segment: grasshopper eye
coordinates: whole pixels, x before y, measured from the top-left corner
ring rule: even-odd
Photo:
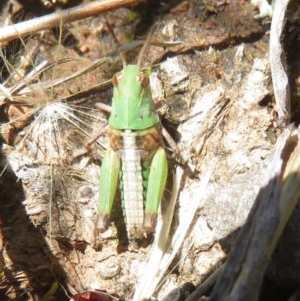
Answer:
[[[143,74],[139,75],[139,76],[138,80],[142,87],[145,88],[149,86],[149,77]]]
[[[117,86],[118,83],[117,74],[114,74],[112,78],[112,82],[113,86]]]
[[[115,86],[119,85],[118,84],[121,80],[122,76],[122,72],[117,72],[119,73],[115,73],[112,78],[112,84]]]

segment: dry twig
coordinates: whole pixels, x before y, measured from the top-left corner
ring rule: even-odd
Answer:
[[[37,31],[58,26],[63,22],[70,22],[81,19],[96,15],[100,13],[118,8],[125,6],[137,4],[147,0],[106,0],[102,1],[96,1],[85,5],[74,7],[73,8],[60,11],[48,15],[23,22],[16,24],[4,27],[0,29],[0,42],[10,41],[11,40],[22,37],[26,35],[35,33]]]
[[[276,101],[279,119],[282,125],[286,125],[289,124],[290,118],[290,92],[288,79],[287,72],[286,60],[282,43],[282,36],[286,19],[286,12],[289,0],[276,0],[274,6],[271,28],[270,39],[270,58],[271,70],[275,100]]]

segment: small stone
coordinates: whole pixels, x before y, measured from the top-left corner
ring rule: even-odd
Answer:
[[[99,271],[100,277],[106,280],[107,279],[111,279],[118,275],[120,272],[121,268],[118,261],[116,257],[111,257],[101,263],[99,267]]]

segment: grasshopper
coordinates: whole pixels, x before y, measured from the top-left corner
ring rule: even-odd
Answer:
[[[155,231],[158,208],[162,198],[165,187],[168,171],[167,157],[162,142],[160,119],[154,108],[148,76],[140,67],[143,54],[152,34],[150,33],[141,51],[136,65],[125,65],[122,71],[115,74],[112,79],[113,87],[113,93],[111,114],[108,123],[108,133],[110,145],[105,154],[102,163],[100,174],[100,179],[98,213],[97,228],[100,232],[106,231],[109,225],[112,208],[119,180],[121,192],[122,206],[126,223],[128,237],[139,238]]]

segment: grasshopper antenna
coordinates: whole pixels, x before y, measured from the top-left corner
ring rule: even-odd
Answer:
[[[146,52],[148,46],[155,30],[157,27],[157,23],[156,23],[151,27],[145,42],[140,52],[137,63],[138,68],[141,69],[141,67],[142,61]]]
[[[124,53],[120,50],[121,48],[120,42],[119,42],[118,38],[117,38],[115,33],[109,22],[106,20],[105,19],[105,23],[114,40],[114,41],[118,47],[120,51],[119,50],[119,54],[122,60],[123,65],[123,69],[127,64],[126,59]]]

